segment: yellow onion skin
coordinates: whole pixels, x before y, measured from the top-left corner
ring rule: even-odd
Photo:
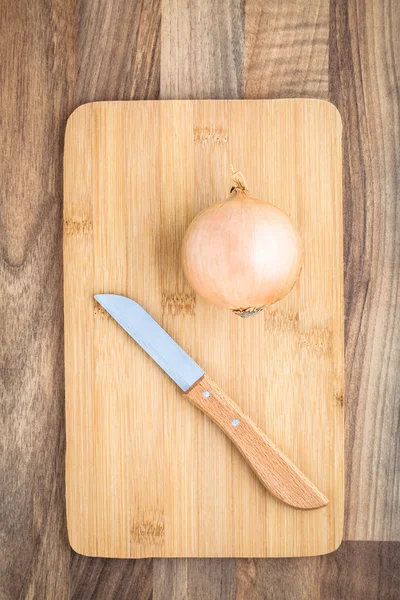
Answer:
[[[197,294],[219,307],[233,310],[242,316],[248,316],[279,300],[291,290],[299,275],[303,264],[303,244],[299,233],[286,213],[270,203],[251,197],[246,190],[234,189],[228,199],[214,204],[197,215],[186,231],[182,246],[182,264],[186,278]]]

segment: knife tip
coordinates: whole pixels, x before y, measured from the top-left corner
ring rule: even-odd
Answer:
[[[95,301],[99,303],[102,307],[103,305],[105,300],[105,296],[106,298],[107,294],[95,294],[94,297]]]

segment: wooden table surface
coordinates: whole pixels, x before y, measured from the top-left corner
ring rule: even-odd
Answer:
[[[8,599],[200,599],[400,599],[400,527],[399,260],[399,236],[400,124],[400,2],[394,0],[15,0],[0,0],[0,270],[1,516],[0,598]],[[346,346],[346,450],[347,462],[345,540],[338,551],[325,557],[263,560],[203,559],[107,560],[78,556],[68,546],[65,518],[64,459],[65,448],[64,405],[62,262],[62,155],[66,119],[76,106],[89,101],[171,98],[275,98],[314,97],[331,100],[341,111],[344,127],[344,187]]]

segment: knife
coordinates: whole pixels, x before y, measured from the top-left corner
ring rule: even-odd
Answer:
[[[313,509],[325,506],[329,501],[318,489],[290,460],[217,385],[201,368],[138,303],[128,297],[112,294],[100,294],[93,297],[174,381],[184,391],[184,396],[216,423],[237,448],[266,488],[277,498],[293,507],[301,509]]]

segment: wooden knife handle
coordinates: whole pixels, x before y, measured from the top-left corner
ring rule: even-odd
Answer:
[[[216,423],[220,428],[235,445],[266,488],[279,499],[291,506],[302,509],[313,509],[325,506],[329,501],[317,488],[268,438],[214,382],[208,375],[204,375],[185,395],[189,400]]]

